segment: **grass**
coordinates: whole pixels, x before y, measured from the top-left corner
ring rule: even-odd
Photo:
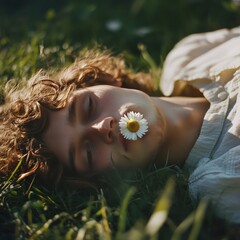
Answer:
[[[70,64],[82,49],[100,44],[112,49],[115,54],[123,53],[129,65],[138,70],[154,71],[157,77],[161,70],[161,66],[166,55],[178,40],[191,33],[209,31],[225,27],[233,27],[238,25],[240,21],[240,8],[236,1],[224,0],[177,0],[173,2],[166,0],[125,0],[119,1],[101,0],[79,1],[75,0],[29,1],[8,0],[0,3],[0,88],[11,78],[20,83],[25,81],[40,68],[52,68],[64,66]],[[0,239],[133,239],[187,239],[191,240],[198,239],[238,239],[239,232],[237,228],[215,218],[209,205],[203,201],[197,206],[192,206],[187,190],[187,176],[174,166],[149,172],[137,171],[133,173],[114,172],[104,176],[104,182],[103,187],[95,191],[79,190],[72,191],[65,189],[48,189],[30,182],[25,181],[20,184],[14,180],[14,176],[10,179],[2,179],[0,187]],[[5,101],[1,93],[1,102]]]

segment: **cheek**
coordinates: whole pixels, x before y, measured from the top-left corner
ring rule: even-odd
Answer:
[[[103,100],[106,102],[104,102],[107,107],[112,110],[116,110],[120,108],[122,105],[126,103],[126,101],[123,96],[123,95],[116,94],[116,95],[112,93],[108,95],[107,95],[105,99]]]
[[[164,128],[162,128],[161,124],[156,124],[156,121],[153,125],[153,123],[149,125],[149,129],[145,136],[141,139],[139,139],[135,142],[131,142],[131,156],[134,162],[139,166],[145,166],[150,163],[151,163],[153,159],[154,159],[161,148],[163,144],[164,140]]]
[[[94,159],[94,168],[98,171],[102,171],[110,167],[111,163],[111,150],[109,145],[101,144],[95,144]]]
[[[117,98],[111,93],[107,94],[105,94],[98,96],[98,109],[99,114],[103,115],[115,114],[115,113],[118,109],[120,104]]]

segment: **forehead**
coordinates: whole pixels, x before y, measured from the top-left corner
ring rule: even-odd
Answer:
[[[48,126],[45,130],[42,135],[42,139],[45,144],[50,151],[59,159],[66,159],[66,155],[67,147],[69,139],[69,135],[71,132],[71,128],[69,124],[68,125],[67,117],[68,113],[66,108],[57,111],[53,111],[49,110],[47,114],[48,114]]]

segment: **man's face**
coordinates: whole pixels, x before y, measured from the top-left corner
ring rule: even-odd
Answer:
[[[80,174],[97,174],[113,167],[113,165],[118,168],[128,168],[133,166],[142,167],[146,165],[156,157],[164,140],[165,125],[163,116],[150,97],[141,91],[116,87],[105,85],[99,85],[75,91],[69,101],[66,107],[58,111],[49,111],[49,124],[48,128],[43,135],[43,140],[49,149],[67,169],[69,169]],[[135,141],[126,140],[120,133],[118,122],[123,115],[130,111],[139,112],[147,119],[149,128],[147,133],[142,138]]]

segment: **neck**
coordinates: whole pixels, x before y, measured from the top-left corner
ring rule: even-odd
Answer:
[[[159,149],[160,153],[159,154],[161,157],[155,161],[157,166],[172,165],[177,165],[182,166],[187,158],[187,157],[198,137],[200,132],[204,116],[209,107],[209,104],[205,98],[201,97],[197,98],[183,97],[163,97],[161,98],[153,98],[153,101],[155,101],[157,107],[160,111],[165,113],[166,123],[166,139],[164,145],[164,147]]]

